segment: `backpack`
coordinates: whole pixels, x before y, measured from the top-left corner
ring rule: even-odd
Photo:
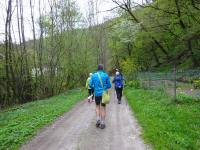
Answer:
[[[116,88],[123,88],[123,80],[121,76],[118,76],[114,79],[116,80],[115,85]]]

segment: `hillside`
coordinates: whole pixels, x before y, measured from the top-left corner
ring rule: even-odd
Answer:
[[[171,1],[162,0],[142,5],[137,4],[136,7],[128,7],[133,4],[125,3],[125,2],[118,6],[122,9],[122,16],[110,23],[111,29],[109,29],[111,35],[110,38],[110,45],[112,49],[113,55],[112,61],[115,66],[119,66],[123,70],[128,67],[132,68],[145,70],[154,68],[154,70],[168,70],[176,64],[180,68],[185,69],[198,68],[200,65],[200,48],[199,50],[200,44],[200,18],[198,14],[200,13],[199,4],[197,2],[194,4],[185,0],[177,2],[178,1]]]

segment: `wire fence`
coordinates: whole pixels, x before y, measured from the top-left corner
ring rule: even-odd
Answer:
[[[175,101],[177,99],[177,95],[183,94],[184,95],[192,97],[196,99],[200,99],[200,70],[176,70],[176,68],[174,68],[174,70],[170,72],[162,73],[164,72],[154,72],[150,71],[144,72],[139,72],[137,75],[137,79],[140,83],[141,87],[145,89],[158,90],[162,90],[166,92],[168,94],[174,97]]]

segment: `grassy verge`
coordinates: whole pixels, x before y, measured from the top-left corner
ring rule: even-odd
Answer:
[[[200,146],[200,102],[194,101],[190,103],[181,103],[177,104],[171,102],[171,98],[167,95],[161,92],[155,91],[147,91],[140,89],[127,88],[125,92],[129,103],[143,129],[142,134],[146,142],[151,144],[155,150],[199,150]]]
[[[74,105],[85,97],[85,93],[81,93],[80,91],[72,91],[74,92],[70,92],[59,95],[45,100],[41,100],[25,104],[16,109],[12,109],[7,111],[1,112],[0,113],[0,150],[7,149],[13,150],[14,149],[18,149],[23,144],[37,133],[39,129],[54,122],[56,118],[57,118],[63,114],[71,109]]]

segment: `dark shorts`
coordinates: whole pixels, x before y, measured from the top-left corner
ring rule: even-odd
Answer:
[[[92,89],[88,89],[88,92],[89,96],[93,94],[94,92],[94,90]]]
[[[101,103],[101,106],[107,106],[104,104],[102,104],[102,96],[95,96],[95,101],[96,105],[100,105]]]

